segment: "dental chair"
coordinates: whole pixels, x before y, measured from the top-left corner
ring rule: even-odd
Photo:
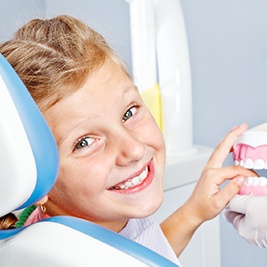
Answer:
[[[58,173],[59,157],[56,144],[52,134],[46,122],[30,94],[14,70],[4,57],[0,54],[0,216],[31,206],[47,194],[54,185]],[[115,267],[121,266],[134,267],[145,266],[172,267],[176,265],[163,257],[143,246],[125,238],[116,233],[84,220],[66,216],[55,216],[24,227],[6,230],[0,230],[0,267],[27,267],[32,266],[45,267],[49,266],[56,267],[108,266]]]

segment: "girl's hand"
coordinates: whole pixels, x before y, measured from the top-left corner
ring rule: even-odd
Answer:
[[[221,212],[232,198],[236,195],[244,181],[244,177],[251,176],[253,172],[239,166],[222,167],[223,162],[232,150],[232,147],[237,137],[247,130],[247,125],[242,125],[235,128],[227,134],[214,151],[205,167],[197,184],[192,194],[189,199],[163,222],[161,223],[161,227],[166,237],[171,245],[177,256],[179,256],[190,240],[196,230],[204,221],[212,219]],[[220,189],[220,185],[227,180],[230,180],[224,188]]]
[[[236,195],[244,181],[244,177],[251,176],[253,172],[242,167],[238,166],[221,167],[224,161],[231,151],[234,143],[237,137],[247,130],[247,125],[246,124],[233,128],[222,141],[221,141],[212,154],[202,173],[200,178],[189,200],[183,206],[190,221],[197,226],[205,221],[213,218],[221,212],[232,198]],[[220,189],[220,185],[227,180],[231,180],[225,186],[224,188]]]

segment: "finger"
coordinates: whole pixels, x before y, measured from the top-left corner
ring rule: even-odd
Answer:
[[[217,193],[215,197],[217,198],[217,203],[223,208],[227,205],[232,198],[237,194],[241,186],[244,182],[244,177],[240,176],[237,177],[229,182],[222,190]],[[238,210],[234,210],[232,211],[236,211]]]
[[[267,237],[265,233],[265,239],[262,240],[262,246],[260,247],[265,248],[267,247],[267,243],[266,238]]]
[[[211,182],[219,186],[220,185],[227,180],[231,180],[239,176],[247,177],[254,176],[255,176],[254,172],[248,169],[246,169],[240,166],[226,166],[221,168],[215,169],[210,169],[206,172],[208,177],[206,181],[209,183]]]
[[[237,127],[236,127],[230,131],[218,145],[212,154],[207,164],[207,168],[212,167],[216,168],[221,167],[223,162],[229,154],[238,136],[239,136],[248,129],[248,128],[247,124],[243,124]]]
[[[233,226],[237,229],[239,234],[243,236],[242,234],[243,230],[242,232],[243,227],[242,227],[244,224],[245,215],[244,214],[240,214],[238,213],[233,219],[233,223],[232,221]]]

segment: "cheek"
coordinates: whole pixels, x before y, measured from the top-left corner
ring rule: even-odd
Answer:
[[[66,169],[61,167],[59,173],[59,175],[55,184],[53,188],[49,194],[49,196],[54,202],[59,204],[63,204],[69,201],[72,196],[75,196],[80,189],[80,181],[76,178],[79,177],[79,173],[77,173],[77,176],[72,175],[72,174],[68,169],[70,168],[66,168]]]
[[[98,164],[90,162],[83,160],[78,160],[71,162],[65,162],[60,168],[59,175],[56,183],[51,193],[55,197],[67,199],[68,198],[80,198],[78,197],[85,198],[92,197],[105,189],[106,181],[107,176],[104,169],[102,163],[100,167]]]
[[[147,121],[145,128],[146,130],[147,128],[147,138],[151,143],[155,149],[161,152],[165,155],[165,143],[162,132],[153,118],[153,116],[151,119]]]
[[[163,177],[164,168],[166,163],[166,153],[165,144],[164,140],[163,135],[157,124],[153,118],[152,116],[151,118],[147,119],[142,128],[143,128],[143,132],[140,134],[141,138],[146,138],[142,140],[148,147],[152,148],[155,154],[154,155],[156,169],[156,173],[158,177]]]

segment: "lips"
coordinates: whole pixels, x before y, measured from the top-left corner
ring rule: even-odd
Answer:
[[[267,169],[267,123],[258,126],[249,130],[240,136],[237,140],[233,148],[233,158],[236,166],[241,166],[245,168],[250,169],[258,170]],[[241,195],[267,195],[267,179],[264,177],[248,177],[243,185],[240,189],[238,193]]]
[[[153,175],[153,169],[152,167],[153,165],[151,160],[150,164],[149,164],[141,170],[138,174],[131,177],[119,183],[114,186],[112,186],[109,190],[121,192],[121,193],[124,192],[135,191],[140,190],[148,185],[152,181]]]

